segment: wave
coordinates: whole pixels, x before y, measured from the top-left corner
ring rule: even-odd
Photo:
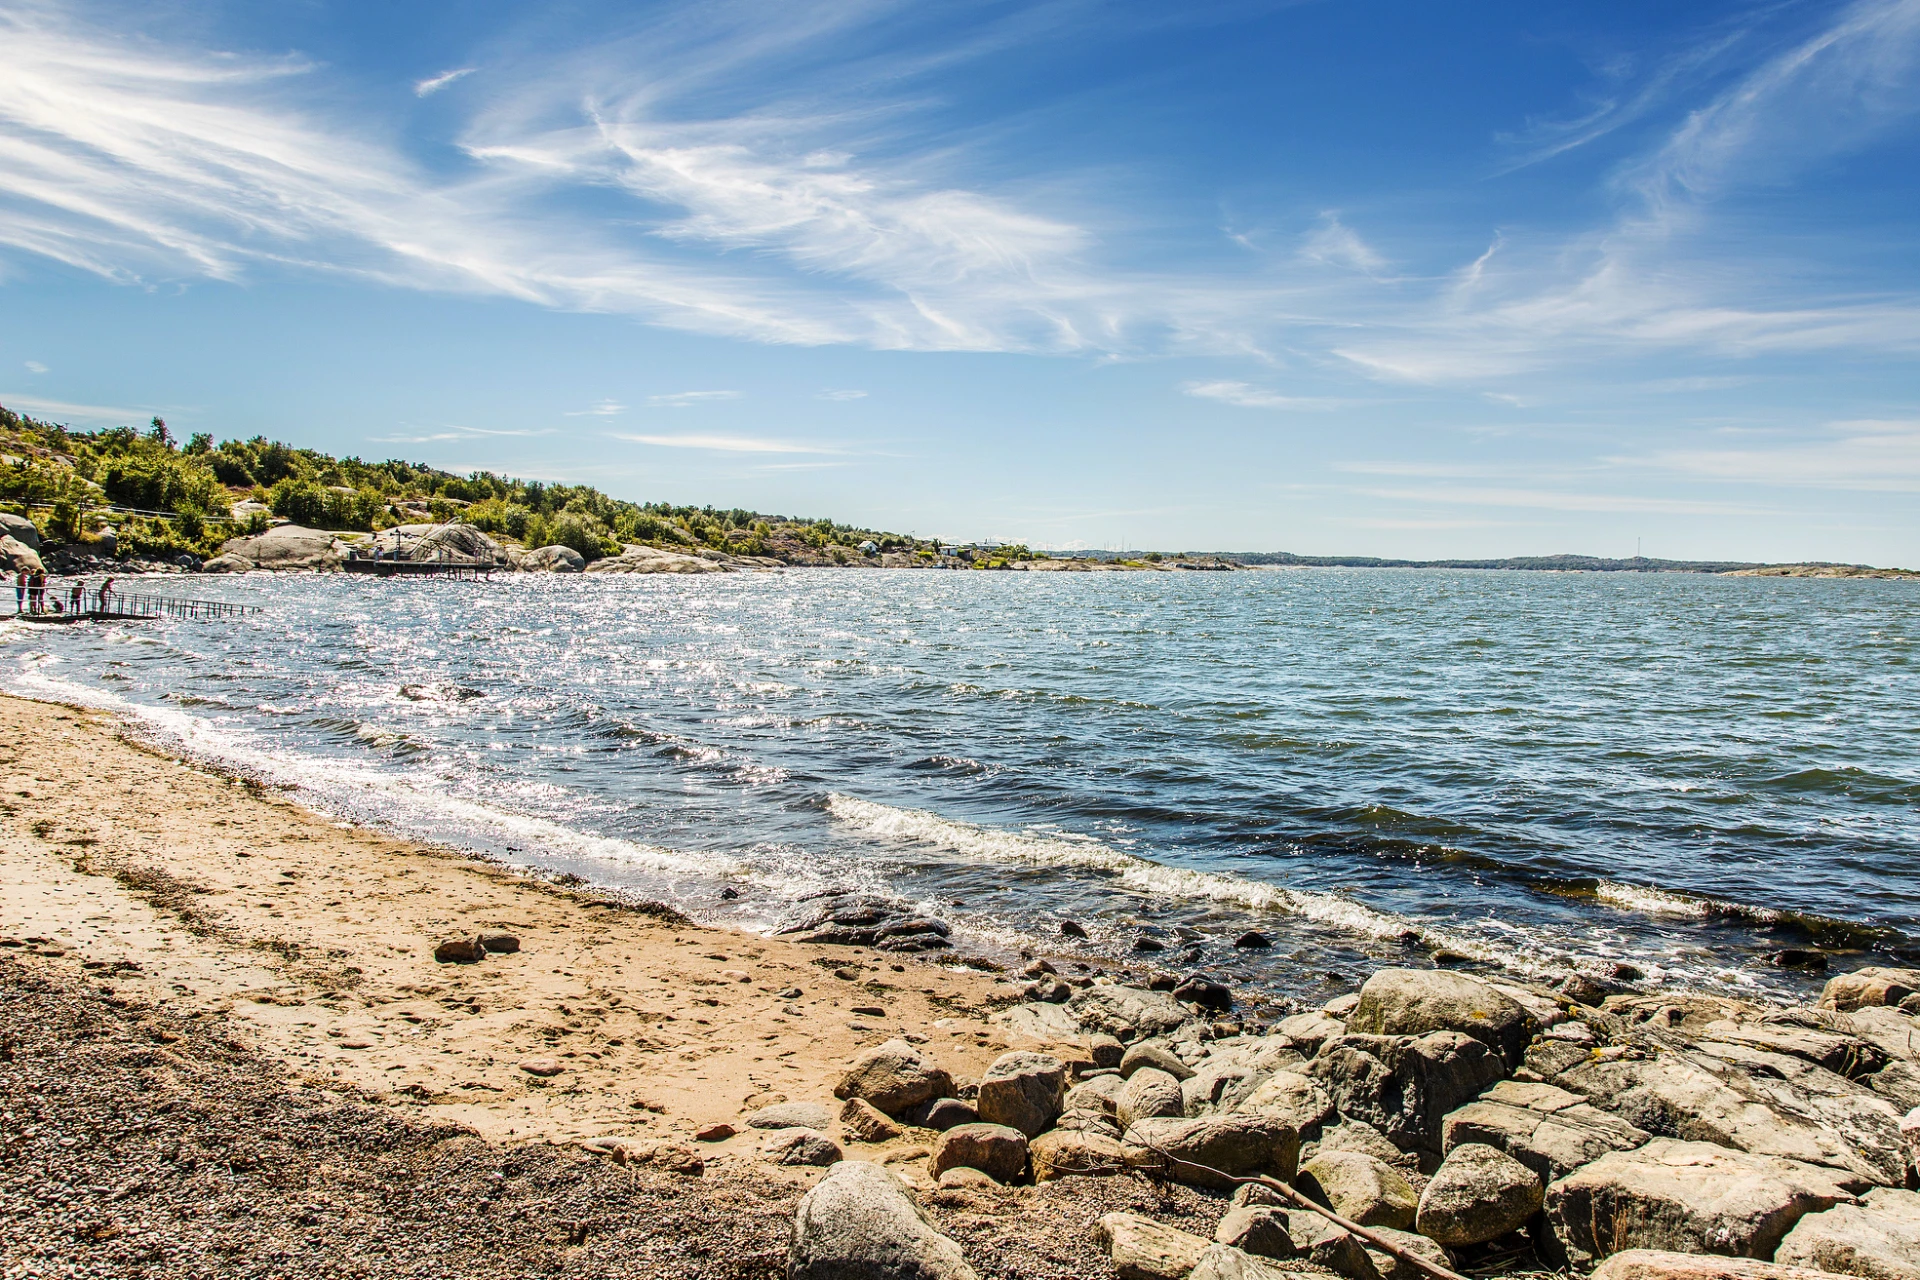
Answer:
[[[1898,929],[1783,908],[1773,908],[1718,899],[1705,895],[1624,882],[1578,880],[1541,883],[1541,887],[1562,896],[1588,899],[1604,905],[1650,915],[1700,921],[1720,920],[1763,927],[1794,930],[1826,946],[1873,946],[1903,937]]]

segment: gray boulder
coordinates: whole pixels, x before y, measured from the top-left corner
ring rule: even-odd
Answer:
[[[1123,1078],[1129,1078],[1142,1067],[1151,1067],[1167,1073],[1178,1082],[1191,1078],[1195,1072],[1173,1052],[1171,1045],[1163,1039],[1153,1039],[1139,1042],[1129,1047],[1123,1056],[1118,1068]]]
[[[1747,1258],[1692,1254],[1644,1249],[1631,1249],[1614,1254],[1594,1270],[1589,1280],[1832,1280],[1831,1274]]]
[[[1732,1150],[1709,1143],[1656,1139],[1633,1151],[1612,1153],[1549,1186],[1544,1203],[1552,1241],[1570,1264],[1582,1267],[1619,1250],[1641,1248],[1767,1258],[1803,1216],[1853,1199],[1835,1170],[1787,1159]]]
[[[592,574],[702,574],[734,571],[728,564],[711,561],[699,556],[666,551],[641,545],[628,545],[621,554],[596,560],[586,566],[585,572]]]
[[[800,1201],[793,1222],[787,1258],[787,1280],[979,1280],[976,1272],[965,1262],[958,1244],[935,1231],[897,1177],[880,1166],[862,1162],[840,1162]]]
[[[1447,1115],[1443,1122],[1442,1149],[1449,1152],[1461,1144],[1480,1144],[1501,1150],[1551,1182],[1612,1151],[1630,1150],[1645,1143],[1652,1135],[1625,1120],[1594,1107],[1577,1094],[1549,1085],[1510,1081],[1499,1082],[1477,1100]]]
[[[402,525],[379,532],[373,537],[373,546],[380,550],[384,559],[426,561],[448,556],[491,563],[502,556],[494,540],[475,526],[462,523],[416,523]]]
[[[1302,1052],[1308,1056],[1316,1055],[1326,1041],[1346,1034],[1346,1024],[1318,1010],[1283,1018],[1274,1028],[1274,1034],[1283,1036],[1300,1046]]]
[[[1125,1172],[1130,1167],[1128,1149],[1113,1136],[1084,1129],[1078,1130],[1056,1129],[1042,1134],[1027,1145],[1035,1183],[1041,1183],[1069,1176],[1109,1176]]]
[[[1065,1065],[1052,1055],[1027,1051],[1014,1051],[997,1058],[981,1079],[975,1105],[982,1121],[1014,1128],[1030,1138],[1044,1131],[1060,1113],[1066,1078]]]
[[[253,561],[243,556],[235,554],[223,554],[204,561],[200,567],[200,572],[215,574],[248,572],[256,567]]]
[[[1542,1028],[1539,1020],[1518,1002],[1483,980],[1446,970],[1386,969],[1375,973],[1361,988],[1357,1004],[1346,1020],[1348,1034],[1422,1036],[1435,1031],[1455,1031],[1474,1037],[1500,1055],[1509,1071],[1518,1067],[1532,1038]]]
[[[1368,1251],[1357,1237],[1318,1214],[1302,1209],[1285,1210],[1288,1234],[1305,1259],[1351,1280],[1382,1280],[1377,1267]]]
[[[1268,1115],[1291,1124],[1302,1135],[1317,1134],[1335,1114],[1335,1105],[1328,1091],[1317,1081],[1299,1072],[1284,1069],[1273,1072],[1230,1109],[1246,1113]]]
[[[824,1131],[830,1124],[830,1112],[821,1104],[805,1102],[788,1102],[761,1107],[748,1117],[747,1124],[752,1128],[773,1130],[801,1128]]]
[[[1461,1032],[1439,1031],[1421,1037],[1348,1035],[1329,1042],[1304,1071],[1323,1085],[1342,1115],[1371,1124],[1402,1150],[1439,1157],[1445,1116],[1473,1099],[1505,1075],[1500,1057],[1483,1043]]]
[[[518,560],[518,568],[530,572],[577,573],[584,570],[587,563],[584,556],[572,547],[553,545],[529,551]]]
[[[1113,1099],[1115,1117],[1123,1127],[1145,1118],[1185,1116],[1186,1112],[1180,1084],[1169,1074],[1157,1068],[1147,1067],[1138,1070],[1126,1080]]]
[[[1920,970],[1879,967],[1870,967],[1834,977],[1826,983],[1819,1004],[1824,1008],[1847,1012],[1870,1006],[1894,1006],[1920,990]]]
[[[1086,1030],[1112,1035],[1126,1043],[1140,1038],[1169,1035],[1191,1020],[1191,1015],[1170,994],[1111,984],[1098,984],[1077,992],[1065,1006]]]
[[[770,1162],[778,1165],[824,1167],[843,1161],[843,1151],[837,1142],[825,1133],[806,1128],[787,1128],[771,1132],[762,1151]]]
[[[1839,1204],[1828,1210],[1803,1216],[1781,1244],[1773,1257],[1780,1263],[1875,1280],[1920,1280],[1920,1195],[1901,1189],[1875,1188],[1867,1193],[1864,1205]]]
[[[1205,1249],[1190,1275],[1188,1280],[1298,1280],[1293,1274],[1271,1261],[1226,1244],[1212,1243]]]
[[[1222,1217],[1214,1236],[1216,1242],[1234,1247],[1255,1255],[1276,1260],[1287,1260],[1301,1257],[1301,1251],[1290,1234],[1287,1215],[1284,1210],[1266,1205],[1250,1205],[1232,1208]]]
[[[1097,1234],[1108,1250],[1110,1262],[1120,1280],[1187,1280],[1209,1246],[1209,1241],[1134,1213],[1118,1211],[1105,1214],[1097,1221]]]
[[[345,560],[347,548],[333,533],[288,524],[274,527],[258,535],[229,539],[219,548],[222,555],[237,555],[250,561],[258,568],[271,571],[336,569]]]
[[[856,1056],[835,1088],[835,1097],[842,1099],[861,1097],[891,1117],[897,1118],[911,1107],[952,1093],[952,1081],[949,1074],[903,1039],[894,1039],[864,1051]]]
[[[1367,1155],[1398,1168],[1408,1158],[1376,1129],[1361,1121],[1349,1120],[1323,1130],[1318,1142],[1302,1147],[1302,1163],[1306,1163],[1321,1151],[1349,1151]]]
[[[1371,1156],[1356,1152],[1323,1150],[1300,1168],[1297,1183],[1299,1190],[1360,1226],[1408,1229],[1414,1225],[1419,1198],[1401,1171]]]
[[[942,1133],[935,1143],[929,1161],[929,1173],[936,1178],[949,1168],[964,1167],[977,1169],[1004,1184],[1012,1181],[1024,1172],[1028,1163],[1029,1147],[1026,1135],[1018,1130],[996,1123],[961,1124]]]
[[[1457,1248],[1496,1240],[1523,1225],[1544,1204],[1544,1184],[1540,1174],[1494,1147],[1469,1142],[1452,1148],[1419,1197],[1416,1225],[1419,1234],[1445,1246]]]
[[[20,541],[9,535],[0,537],[0,569],[10,574],[16,574],[23,571],[31,573],[44,572],[44,566],[37,552]]]
[[[1110,1074],[1093,1077],[1083,1080],[1067,1091],[1062,1104],[1063,1112],[1082,1110],[1111,1112],[1115,1110],[1117,1099],[1128,1083],[1119,1076]]]
[[[1399,1249],[1450,1270],[1454,1263],[1445,1249],[1433,1240],[1412,1232],[1383,1227],[1374,1229],[1376,1235]],[[1396,1254],[1371,1245],[1364,1245],[1366,1256],[1382,1280],[1430,1280],[1428,1274]]]
[[[37,552],[41,549],[41,540],[37,528],[30,519],[24,516],[7,513],[0,513],[0,536],[12,538],[30,550]]]
[[[1291,1180],[1298,1166],[1298,1131],[1282,1121],[1261,1115],[1228,1114],[1195,1119],[1153,1118],[1138,1120],[1127,1129],[1124,1139],[1136,1164],[1197,1187],[1231,1188],[1233,1177],[1265,1175]]]

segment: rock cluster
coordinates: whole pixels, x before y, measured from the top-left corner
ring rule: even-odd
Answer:
[[[948,948],[950,928],[945,922],[915,913],[911,905],[896,899],[845,891],[834,891],[802,899],[797,913],[779,925],[775,932],[796,942],[869,946],[889,952],[921,952]]]

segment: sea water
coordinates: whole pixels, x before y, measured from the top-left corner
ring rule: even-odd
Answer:
[[[0,629],[0,684],[18,694],[111,707],[174,747],[290,788],[320,810],[663,900],[709,922],[769,929],[806,894],[845,886],[900,896],[950,921],[962,950],[1066,949],[1086,960],[1131,960],[1141,937],[1167,946],[1159,964],[1231,970],[1284,993],[1324,994],[1385,963],[1467,963],[1528,973],[1630,966],[1654,983],[1789,996],[1815,980],[1769,963],[1781,948],[1832,948],[1839,968],[1920,948],[1920,589],[1913,583],[1644,575],[1315,569],[1232,573],[1057,574],[807,570],[680,577],[506,575],[485,584],[308,575],[166,580],[164,587],[263,606],[247,619]],[[1260,952],[1231,945],[1250,928],[1274,943]],[[1086,943],[1061,939],[1062,920],[1085,926]]]

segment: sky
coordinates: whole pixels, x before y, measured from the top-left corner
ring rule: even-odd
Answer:
[[[619,497],[812,516],[954,540],[997,538],[1044,546],[1454,557],[1561,553],[1920,564],[1920,0],[1815,3],[1295,0],[657,3],[289,0],[0,3],[0,404],[83,429],[164,416],[177,435],[270,436],[329,451],[597,485]]]

